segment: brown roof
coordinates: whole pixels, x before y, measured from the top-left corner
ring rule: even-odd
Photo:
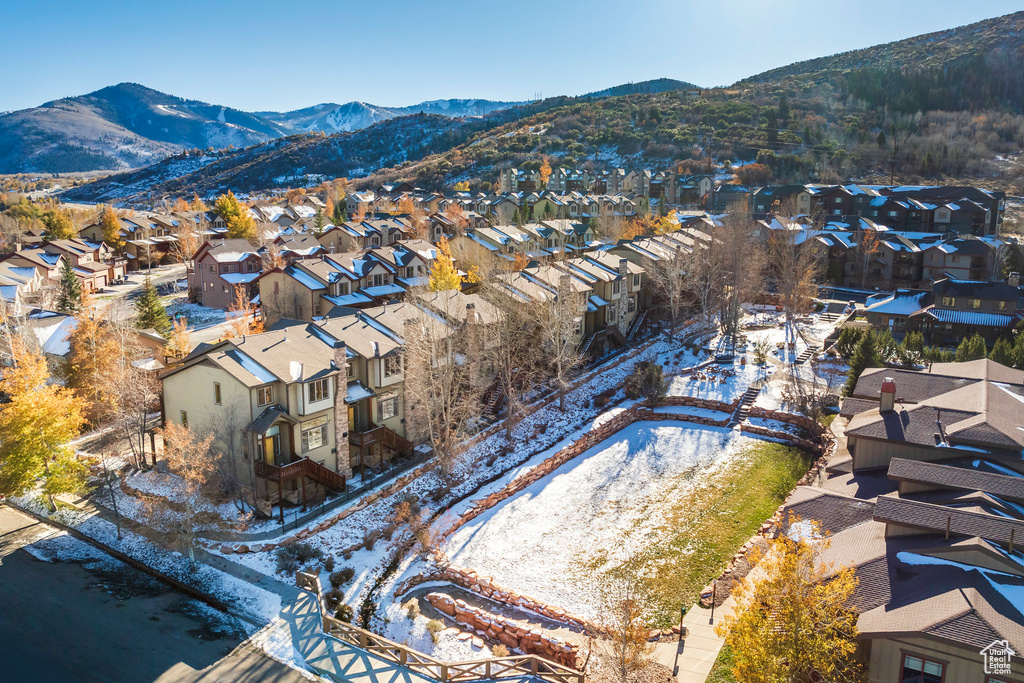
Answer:
[[[888,477],[900,481],[910,481],[934,485],[939,487],[963,490],[979,491],[1016,501],[1024,502],[1024,477],[988,473],[976,470],[935,463],[895,458],[890,461]]]

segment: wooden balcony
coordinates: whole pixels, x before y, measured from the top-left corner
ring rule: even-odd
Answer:
[[[254,471],[256,475],[262,478],[275,481],[279,483],[306,476],[330,489],[343,492],[346,488],[346,481],[345,477],[326,467],[323,463],[305,457],[287,464],[276,466],[257,459],[254,464]]]

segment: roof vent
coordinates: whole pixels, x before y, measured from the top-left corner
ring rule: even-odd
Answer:
[[[886,377],[881,385],[880,394],[880,412],[890,412],[894,410],[896,391],[896,386],[894,378]]]

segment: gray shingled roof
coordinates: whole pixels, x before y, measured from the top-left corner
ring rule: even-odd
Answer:
[[[1024,522],[979,512],[975,512],[903,498],[891,495],[885,495],[877,497],[874,513],[875,520],[944,534],[948,524],[951,533],[959,536],[978,537],[1000,544],[1009,544],[1012,534],[1015,544],[1024,545]]]

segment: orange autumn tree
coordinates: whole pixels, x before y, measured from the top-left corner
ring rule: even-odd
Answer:
[[[546,188],[549,179],[552,173],[552,169],[548,159],[545,155],[542,160],[542,164],[539,170],[541,183],[541,189]]]

